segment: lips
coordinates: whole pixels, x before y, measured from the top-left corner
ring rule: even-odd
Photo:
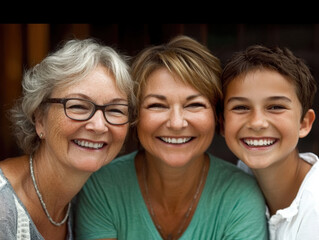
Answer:
[[[81,147],[83,147],[91,149],[100,149],[106,144],[101,142],[100,143],[96,143],[88,141],[82,140],[73,140],[74,143]]]
[[[159,139],[166,143],[173,144],[183,144],[188,142],[192,140],[194,138],[190,137],[159,137]]]
[[[251,147],[265,147],[273,145],[273,144],[278,141],[274,138],[257,138],[259,139],[251,138],[243,138],[242,141],[243,142],[247,145]]]

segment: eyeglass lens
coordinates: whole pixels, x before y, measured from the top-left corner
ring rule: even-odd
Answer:
[[[91,118],[98,109],[100,109],[98,106],[93,103],[89,101],[78,99],[68,99],[65,104],[65,111],[67,116],[72,119],[77,120],[87,120]],[[106,106],[102,110],[108,122],[112,124],[123,124],[127,122],[128,122],[128,107],[127,105],[115,104],[110,104]]]

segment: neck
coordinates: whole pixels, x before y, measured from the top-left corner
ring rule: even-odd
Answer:
[[[278,210],[286,208],[290,206],[292,202],[295,198],[304,179],[306,175],[309,171],[311,167],[311,165],[300,158],[297,152],[284,160],[276,164],[265,169],[255,169],[254,173],[261,189],[265,197],[270,213],[270,215],[274,215]]]
[[[36,156],[31,156],[29,161],[30,165],[30,174],[36,197],[48,219],[52,224],[56,226],[60,226],[65,223],[68,217],[70,209],[70,203],[72,199],[80,189],[80,186],[77,187],[78,183],[77,178],[70,178],[72,174],[64,172],[66,171],[62,168],[60,172],[47,162],[46,161],[45,166],[41,167],[44,163],[38,155]]]
[[[164,207],[166,206],[175,209],[174,204],[178,209],[178,206],[185,204],[185,201],[192,198],[196,189],[202,175],[203,168],[205,167],[205,173],[208,168],[209,161],[205,161],[205,155],[187,166],[179,167],[173,167],[165,165],[160,165],[156,162],[157,160],[144,157],[142,165],[144,169],[145,167],[146,180],[152,196],[154,196],[159,203]]]
[[[205,157],[197,160],[196,168],[192,167],[190,176],[185,176],[189,173],[183,169],[171,169],[167,168],[166,171],[160,170],[150,163],[154,163],[143,156],[140,162],[140,184],[146,204],[156,227],[164,239],[177,239],[187,227],[195,211],[206,178],[209,162],[205,161]]]

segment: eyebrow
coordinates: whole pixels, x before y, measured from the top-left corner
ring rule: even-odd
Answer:
[[[148,94],[150,95],[145,96],[143,100],[148,99],[146,98],[150,98],[152,97],[157,98],[161,100],[166,100],[166,97],[164,95],[154,94]],[[186,100],[191,100],[198,97],[203,96],[202,94],[193,94],[195,95],[191,95],[186,98]]]
[[[271,96],[273,97],[268,97],[267,100],[274,101],[279,100],[291,103],[292,102],[290,98],[283,96]],[[229,103],[233,101],[249,101],[249,99],[244,97],[232,97],[228,99],[227,103]]]

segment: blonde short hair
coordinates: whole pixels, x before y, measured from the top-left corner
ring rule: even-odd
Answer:
[[[151,46],[141,51],[135,58],[132,64],[132,77],[136,84],[135,85],[134,93],[137,100],[137,105],[135,114],[136,122],[138,121],[142,94],[147,82],[147,80],[151,73],[160,68],[165,68],[175,74],[187,84],[193,87],[210,100],[215,112],[215,117],[217,121],[216,107],[222,98],[222,93],[220,79],[222,69],[221,68],[220,60],[211,53],[208,48],[194,39],[184,35],[181,35],[174,38],[166,44],[155,46]]]

